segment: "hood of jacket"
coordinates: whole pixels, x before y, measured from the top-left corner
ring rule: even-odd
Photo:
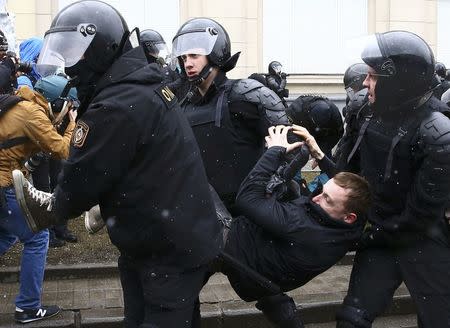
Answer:
[[[23,100],[21,97],[15,95],[5,94],[1,94],[0,97],[0,117],[8,110],[15,106],[18,103]]]
[[[162,82],[164,76],[161,67],[156,63],[148,63],[142,46],[134,48],[125,53],[116,60],[109,69],[98,81],[95,89],[94,96],[106,87],[113,84],[125,83],[140,84],[152,84],[158,82]]]
[[[19,49],[19,53],[21,62],[25,62],[32,63],[32,70],[29,74],[33,76],[37,81],[40,77],[40,74],[36,70],[36,63],[43,45],[43,39],[38,37],[32,37],[25,40],[20,44]]]

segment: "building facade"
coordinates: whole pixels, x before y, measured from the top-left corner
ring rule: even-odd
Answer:
[[[267,65],[272,59],[282,62],[285,71],[289,73],[288,86],[292,95],[303,93],[322,93],[336,98],[342,98],[344,92],[342,82],[343,73],[348,66],[358,60],[359,51],[351,45],[368,34],[400,29],[415,32],[426,40],[433,50],[437,59],[450,66],[450,39],[446,34],[450,27],[445,18],[450,15],[450,0],[251,0],[105,0],[122,13],[130,28],[137,26],[141,29],[152,28],[161,32],[170,48],[171,40],[179,26],[188,19],[201,16],[216,19],[226,28],[232,41],[232,52],[241,51],[241,56],[236,69],[229,74],[233,78],[243,78],[255,72],[267,72]],[[6,0],[7,11],[14,17],[17,43],[31,36],[43,36],[57,12],[73,0]]]

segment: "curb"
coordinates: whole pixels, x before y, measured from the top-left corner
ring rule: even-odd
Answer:
[[[67,265],[60,264],[58,265],[47,265],[45,271],[45,280],[75,279],[94,278],[109,277],[120,274],[119,273],[116,261],[108,263],[90,263]],[[20,267],[5,267],[0,269],[0,283],[14,282],[18,282],[19,280]]]
[[[120,274],[116,262],[110,262],[108,263],[86,263],[67,265],[63,264],[53,265],[47,265],[45,271],[45,280],[49,281],[54,280],[83,279],[88,278],[94,278],[109,277]],[[14,266],[16,267],[0,267],[0,283],[5,283],[18,282],[19,280],[20,267]],[[348,252],[336,265],[353,265],[354,252]]]
[[[242,301],[217,304],[202,304],[202,328],[242,328],[246,327],[271,328],[273,327],[264,317],[261,312],[254,307],[252,303],[246,303]],[[60,327],[64,328],[68,327],[79,328],[116,328],[123,327],[123,309],[119,308],[114,308],[110,309],[101,309],[63,310],[61,314],[53,319],[46,320],[34,323],[28,327],[39,328],[53,328]],[[305,324],[322,324],[334,322],[335,318],[335,313],[340,304],[337,300],[327,302],[319,302],[308,304],[297,304],[299,313]],[[411,297],[404,295],[394,297],[393,306],[382,316],[385,318],[401,315],[409,315],[415,313]],[[0,328],[23,327],[23,325],[17,325],[11,324],[13,321],[13,314],[8,315],[0,315]]]

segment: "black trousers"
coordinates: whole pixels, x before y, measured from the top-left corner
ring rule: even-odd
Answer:
[[[157,265],[150,259],[141,258],[137,259],[123,254],[119,258],[119,268],[124,300],[124,323],[126,328],[200,328],[200,305],[198,296],[204,282],[207,266],[181,272],[175,268],[169,268]]]
[[[435,328],[440,327],[450,327],[450,247],[443,245],[424,237],[408,247],[396,248],[369,248],[357,251],[350,280],[348,293],[344,301],[343,311],[346,305],[366,311],[369,321],[373,321],[377,316],[384,312],[391,303],[395,291],[403,281],[406,285],[417,308],[419,327]]]

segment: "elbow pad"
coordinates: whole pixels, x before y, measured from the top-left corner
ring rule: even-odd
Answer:
[[[285,111],[285,108],[281,99],[274,91],[255,80],[251,79],[242,79],[233,85],[232,91],[229,98],[230,101],[242,101],[251,103],[256,105],[259,109],[263,111],[263,114],[267,121],[272,125],[284,125],[289,124]]]

